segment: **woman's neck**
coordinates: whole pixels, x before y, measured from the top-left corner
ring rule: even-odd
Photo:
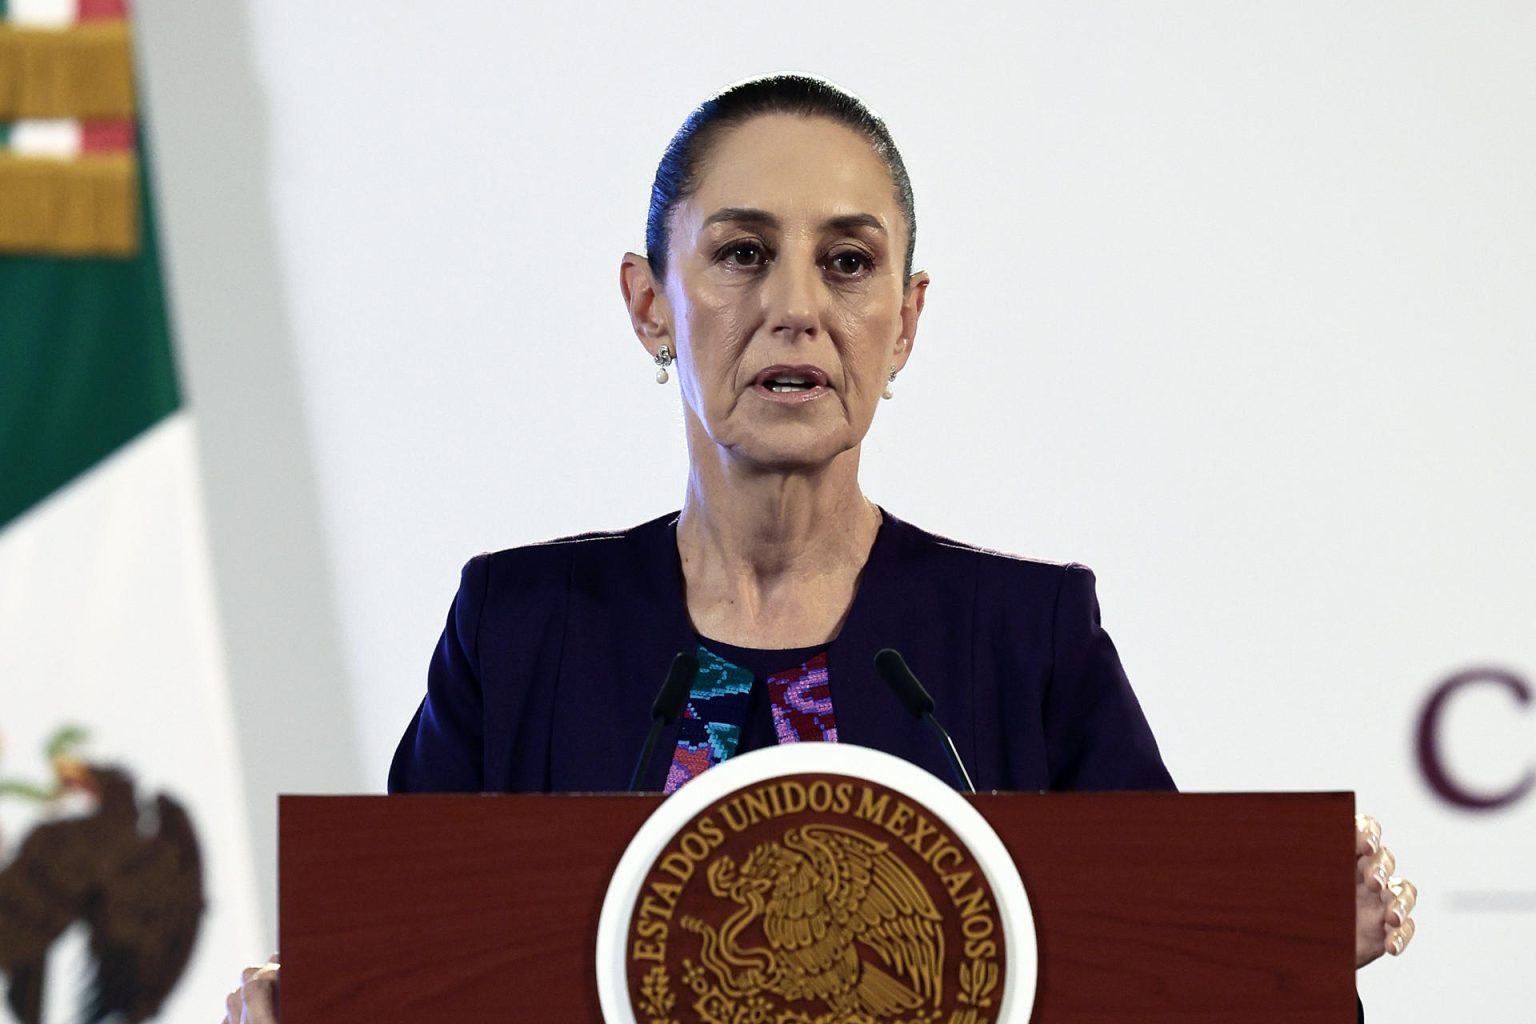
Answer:
[[[773,472],[723,463],[694,463],[677,535],[690,615],[699,633],[742,647],[803,647],[830,641],[842,626],[880,524],[880,511],[862,494],[857,483],[858,450],[852,449],[815,471]]]

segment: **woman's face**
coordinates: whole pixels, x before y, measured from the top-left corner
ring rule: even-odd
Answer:
[[[861,135],[831,120],[767,114],[740,125],[717,139],[702,168],[700,188],[672,214],[668,269],[650,316],[657,330],[642,336],[651,350],[668,343],[676,355],[694,459],[704,456],[698,445],[711,442],[721,454],[765,470],[790,471],[825,465],[862,442],[889,376],[908,359],[928,279],[916,274],[909,289],[903,275],[907,230],[889,172]]]

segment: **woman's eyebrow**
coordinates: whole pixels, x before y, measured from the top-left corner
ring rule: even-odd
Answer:
[[[825,227],[839,231],[847,231],[857,228],[868,228],[884,234],[886,230],[881,220],[872,214],[866,213],[860,213],[835,217],[828,220]]]
[[[717,211],[706,218],[702,226],[707,227],[724,222],[753,224],[776,229],[780,227],[779,218],[767,211],[753,208],[727,207]],[[836,216],[823,223],[823,229],[844,232],[862,228],[866,228],[882,233],[886,232],[883,222],[872,213],[859,213]]]
[[[780,225],[778,218],[772,214],[763,210],[750,208],[728,207],[717,211],[706,219],[703,224],[704,228],[720,222],[740,222],[758,224],[763,226],[776,228]]]

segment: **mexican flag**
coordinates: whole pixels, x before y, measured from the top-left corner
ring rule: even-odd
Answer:
[[[131,30],[123,0],[0,0],[0,1020],[215,1020],[242,964],[265,954],[198,474],[195,419],[178,376],[172,326],[157,250],[150,169],[136,96]]]

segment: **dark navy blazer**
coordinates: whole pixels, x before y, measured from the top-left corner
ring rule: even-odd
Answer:
[[[844,627],[828,649],[830,681],[840,740],[889,751],[948,780],[950,772],[933,734],[909,715],[872,666],[875,652],[886,646],[899,650],[931,694],[979,790],[1166,790],[1174,786],[1107,633],[1101,629],[1091,570],[998,554],[937,537],[885,514]],[[390,791],[616,791],[625,789],[650,721],[649,708],[676,652],[693,650],[698,639],[685,611],[674,513],[622,532],[591,534],[477,556],[468,563],[430,668],[427,695],[399,745],[389,776]],[[669,758],[656,757],[645,788],[661,790]],[[660,738],[663,753],[676,746],[676,725]]]

